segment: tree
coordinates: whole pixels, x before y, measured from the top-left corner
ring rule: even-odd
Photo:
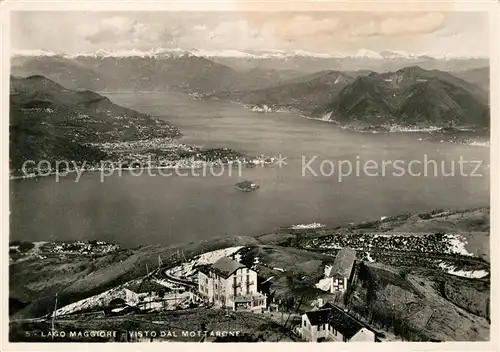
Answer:
[[[19,245],[19,250],[22,252],[28,251],[34,248],[34,244],[31,242],[21,242]]]
[[[302,279],[301,273],[290,272],[287,276],[287,281],[291,291],[294,293],[296,298],[292,298],[293,304],[288,308],[289,314],[284,324],[285,327],[288,322],[293,311],[294,306],[296,308],[294,313],[298,313],[300,307],[304,301],[312,300],[317,297],[317,290],[309,284],[309,283]]]

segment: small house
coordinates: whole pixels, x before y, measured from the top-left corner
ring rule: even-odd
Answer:
[[[325,268],[325,278],[330,278],[330,293],[340,292],[344,292],[347,288],[352,278],[354,271],[354,266],[356,258],[356,251],[350,248],[342,248],[338,253],[332,266],[327,265]]]
[[[341,308],[332,304],[328,303],[319,309],[307,312],[302,315],[302,322],[300,332],[302,338],[310,342],[319,342],[323,341],[340,342],[377,342],[376,331],[357,319]]]

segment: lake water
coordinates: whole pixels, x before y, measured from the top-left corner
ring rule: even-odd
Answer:
[[[56,183],[54,177],[11,181],[11,239],[32,240],[59,240],[100,239],[113,241],[125,246],[187,242],[218,236],[255,235],[274,231],[280,226],[303,223],[318,222],[329,226],[373,219],[405,212],[426,211],[438,208],[463,208],[489,205],[489,148],[425,141],[416,133],[371,134],[345,131],[329,123],[307,120],[293,113],[256,113],[230,102],[190,100],[187,96],[175,93],[147,94],[108,94],[112,102],[160,117],[178,126],[183,134],[180,142],[193,143],[207,147],[228,147],[252,155],[285,156],[287,165],[271,168],[245,168],[241,177],[225,169],[222,176],[213,176],[210,171],[204,176],[133,176],[126,172],[106,178],[100,183],[100,173],[87,173],[75,184],[75,175],[70,175]],[[394,176],[395,167],[386,166],[386,176],[381,176],[383,162],[401,160],[399,165],[408,170],[408,163],[416,159],[411,169],[414,175],[424,171],[422,164],[425,160],[436,160],[439,170],[443,162],[447,173],[451,171],[451,162],[455,162],[455,176],[434,175],[434,165],[429,163],[427,176]],[[477,177],[461,177],[458,162],[461,156],[466,161],[481,161],[483,165],[474,173]],[[331,176],[331,165],[337,166],[340,160],[350,161],[354,172],[339,182],[337,169]],[[237,191],[232,185],[243,179],[255,181],[261,186],[259,190],[249,193]],[[462,173],[470,176],[475,166],[470,163],[465,165]],[[316,157],[303,176],[303,157],[305,163]],[[369,176],[362,170],[365,163],[371,163],[368,170]],[[323,168],[324,176],[319,171],[323,159]],[[356,161],[361,171],[356,175]],[[344,172],[349,167],[344,161]]]

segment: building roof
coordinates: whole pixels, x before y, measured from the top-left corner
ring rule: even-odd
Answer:
[[[205,272],[205,273],[209,271],[213,272],[222,277],[227,279],[230,276],[237,270],[241,268],[245,268],[247,267],[239,262],[228,257],[221,257],[218,261],[211,265],[200,267],[200,271]]]
[[[364,327],[366,327],[363,323],[356,319],[346,312],[340,308],[335,306],[329,310],[329,323],[331,327],[338,331],[348,340],[350,339]]]
[[[311,325],[315,326],[320,325],[326,324],[328,321],[328,317],[329,309],[321,309],[317,310],[309,311],[305,313]]]
[[[338,253],[333,264],[328,276],[331,277],[338,275],[345,277],[349,277],[351,273],[356,257],[356,251],[350,248],[342,248]]]
[[[328,303],[319,310],[306,312],[306,314],[311,324],[316,326],[328,323],[332,327],[339,332],[348,340],[350,339],[363,328],[365,328],[376,333],[374,330],[339,307],[329,303]]]

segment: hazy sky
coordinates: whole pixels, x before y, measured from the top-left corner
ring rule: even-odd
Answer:
[[[193,48],[213,50],[224,49],[269,49],[292,50],[297,49],[325,53],[353,53],[363,48],[376,51],[389,50],[400,50],[418,54],[488,56],[488,14],[477,12],[393,12],[389,13],[371,12],[294,12],[282,13],[260,12],[19,12],[12,14],[12,48],[17,49],[40,49],[63,53],[92,52],[99,49],[135,49],[147,50],[157,48]]]

